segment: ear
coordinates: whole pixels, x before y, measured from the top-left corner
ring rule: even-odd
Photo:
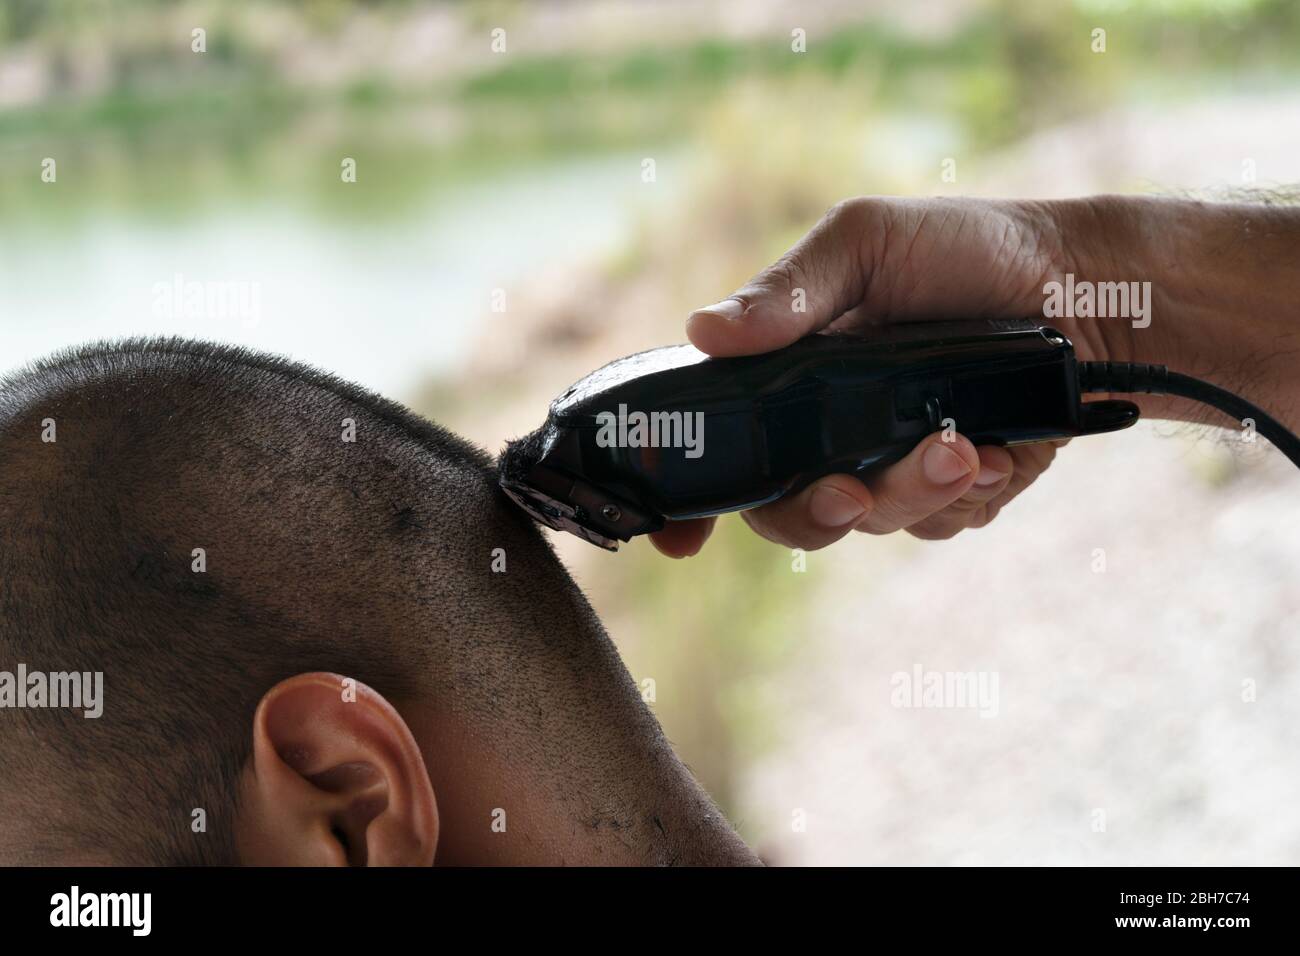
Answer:
[[[438,834],[438,815],[433,791],[420,749],[402,717],[381,695],[364,685],[331,673],[300,673],[276,685],[261,698],[254,717],[252,755],[244,769],[236,829],[240,861],[257,865],[432,865]]]

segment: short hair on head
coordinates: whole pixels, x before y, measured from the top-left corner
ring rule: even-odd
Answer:
[[[562,775],[563,767],[608,756],[587,753],[573,722],[606,720],[638,695],[590,608],[529,518],[505,503],[487,454],[395,403],[306,366],[239,348],[174,339],[131,340],[64,351],[0,381],[0,659],[47,671],[104,671],[104,716],[91,720],[69,710],[0,710],[0,818],[16,813],[36,825],[25,844],[28,857],[46,859],[94,845],[121,863],[231,863],[236,859],[231,825],[238,775],[250,751],[251,718],[261,694],[293,673],[323,669],[355,677],[395,701],[420,696],[463,719],[501,729],[502,745],[513,757]],[[662,742],[657,722],[640,706],[637,729]],[[206,809],[208,833],[191,832],[191,812]],[[505,549],[509,573],[492,572],[492,549]],[[559,693],[567,708],[542,707],[542,696]],[[193,571],[195,548],[204,548],[206,571]],[[45,420],[54,420],[54,442],[40,438]],[[345,418],[355,424],[355,441],[344,441]]]

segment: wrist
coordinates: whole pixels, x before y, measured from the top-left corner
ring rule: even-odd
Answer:
[[[1075,320],[1078,334],[1096,356],[1109,361],[1154,363],[1210,381],[1251,400],[1289,421],[1300,407],[1295,356],[1300,350],[1300,208],[1239,204],[1218,204],[1152,198],[1103,196],[1059,204],[1055,214],[1076,280],[1137,283],[1147,291],[1141,318],[1110,317]],[[1178,400],[1150,397],[1142,401],[1144,414],[1196,420],[1206,417],[1199,408]]]

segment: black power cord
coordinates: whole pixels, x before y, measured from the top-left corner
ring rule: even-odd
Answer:
[[[1092,392],[1165,394],[1187,398],[1218,409],[1238,421],[1253,420],[1256,433],[1265,437],[1294,464],[1300,467],[1300,439],[1269,414],[1251,403],[1217,386],[1183,374],[1168,371],[1165,366],[1140,363],[1093,362],[1078,363],[1080,391]]]

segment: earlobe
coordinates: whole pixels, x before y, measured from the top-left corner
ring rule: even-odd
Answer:
[[[404,720],[382,696],[367,686],[333,674],[318,672],[297,675],[276,685],[261,699],[254,718],[252,755],[244,770],[236,832],[242,862],[265,865],[432,865],[437,840],[438,820],[435,798],[421,752]]]

